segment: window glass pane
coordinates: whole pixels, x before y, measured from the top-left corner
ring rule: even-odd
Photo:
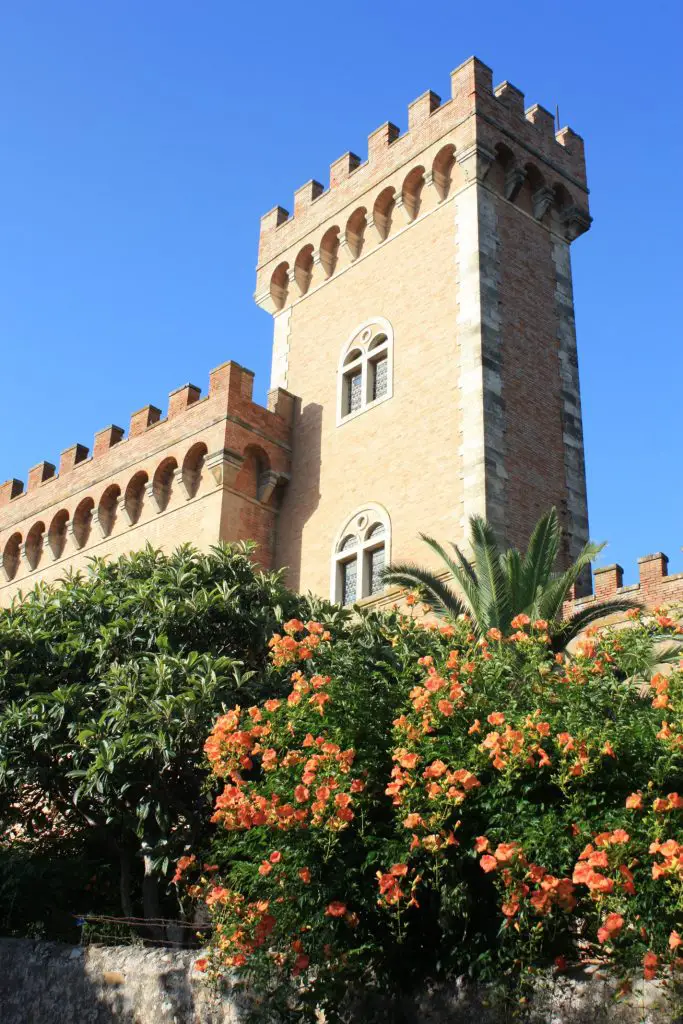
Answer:
[[[369,530],[367,534],[367,539],[374,538],[384,536],[385,532],[385,528],[384,524],[380,523],[375,523]]]
[[[385,564],[385,556],[384,545],[370,553],[370,594],[375,594],[382,590],[383,586],[380,576]]]
[[[347,414],[355,411],[361,407],[361,371],[360,370],[347,376]]]
[[[347,562],[341,563],[342,579],[342,604],[352,604],[356,599],[357,589],[357,561],[355,558]]]
[[[339,546],[339,550],[342,551],[348,550],[357,546],[358,542],[358,538],[354,535],[346,535]]]
[[[388,387],[388,360],[386,357],[376,361],[373,365],[374,369],[373,378],[373,392],[372,396],[373,400],[386,395]]]

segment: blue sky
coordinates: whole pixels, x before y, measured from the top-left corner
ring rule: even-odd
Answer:
[[[611,543],[601,562],[620,561],[632,582],[638,556],[659,549],[670,554],[670,571],[683,571],[683,486],[680,469],[683,339],[680,316],[683,136],[680,114],[681,3],[498,3],[470,5],[434,0],[423,7],[400,0],[334,4],[156,0],[107,2],[24,0],[3,5],[0,22],[0,480],[25,474],[40,459],[57,462],[60,450],[78,441],[91,445],[93,432],[112,422],[127,427],[130,412],[151,401],[165,409],[167,392],[189,380],[206,388],[209,369],[231,357],[256,371],[258,397],[266,395],[272,322],[252,301],[259,216],[277,203],[291,209],[292,191],[313,176],[326,184],[329,163],[348,149],[365,156],[367,134],[388,119],[405,129],[408,103],[429,87],[447,99],[450,70],[473,53],[493,67],[495,83],[507,78],[526,93],[526,102],[546,105],[585,137],[594,228],[573,247],[592,536]]]

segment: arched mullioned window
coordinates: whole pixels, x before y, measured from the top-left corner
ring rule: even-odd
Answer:
[[[386,319],[379,317],[363,324],[355,330],[342,351],[338,372],[337,419],[338,425],[371,407],[391,397],[393,392],[393,331],[390,324]]]
[[[381,572],[389,560],[391,535],[389,515],[383,507],[375,504],[369,504],[361,508],[348,519],[336,538],[332,555],[331,578],[331,600],[347,605],[382,591]]]

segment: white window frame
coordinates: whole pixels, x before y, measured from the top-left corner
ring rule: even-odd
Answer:
[[[341,604],[343,600],[343,576],[342,565],[353,557],[357,559],[357,590],[354,604],[370,597],[377,597],[381,590],[372,595],[369,591],[370,578],[369,567],[369,553],[383,545],[385,565],[390,564],[391,552],[391,522],[388,512],[382,505],[373,502],[362,505],[350,516],[346,519],[343,526],[336,535],[332,549],[330,573],[330,601]],[[358,542],[354,548],[341,551],[342,542],[350,535],[356,536]],[[384,534],[379,538],[373,538],[368,535],[377,524],[384,526]]]
[[[337,375],[337,426],[340,426],[388,400],[393,396],[393,346],[394,338],[393,329],[389,321],[382,317],[375,317],[356,327],[343,348],[340,357]],[[372,398],[373,382],[372,365],[376,360],[376,355],[385,353],[387,361],[387,385],[386,392],[376,399]],[[348,377],[359,368],[361,372],[361,403],[359,408],[350,412],[346,412],[348,397]],[[355,348],[359,351],[359,356],[350,363],[346,363],[347,358]],[[371,347],[377,338],[382,335],[387,339],[374,349]]]

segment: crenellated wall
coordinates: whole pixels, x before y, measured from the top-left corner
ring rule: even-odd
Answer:
[[[529,192],[529,210],[540,221],[554,204],[559,211],[562,231],[570,241],[590,226],[583,140],[567,126],[556,132],[553,115],[538,104],[525,108],[523,93],[506,81],[493,88],[491,68],[472,57],[451,73],[451,98],[445,103],[430,89],[408,107],[408,131],[402,135],[397,126],[388,121],[368,136],[368,159],[364,162],[350,151],[331,164],[329,188],[312,179],[294,193],[294,215],[278,205],[262,217],[255,298],[258,304],[275,314],[386,239],[390,232],[410,223],[431,203],[437,203],[500,155],[505,156],[505,197],[513,200],[525,184]]]
[[[577,599],[566,606],[566,612],[577,611],[609,598],[620,596],[633,599],[642,603],[646,609],[651,611],[660,607],[683,603],[683,573],[668,575],[668,556],[660,552],[641,557],[638,561],[639,583],[623,586],[623,569],[619,563],[593,569],[593,595]],[[623,618],[623,614],[616,617]]]
[[[148,543],[169,551],[184,541],[205,549],[221,540],[255,539],[259,544],[258,558],[266,567],[272,565],[275,524],[282,490],[289,478],[294,397],[279,387],[269,393],[267,409],[252,401],[253,372],[229,361],[210,372],[208,394],[203,399],[199,388],[189,383],[170,393],[166,418],[151,404],[132,414],[127,437],[121,427],[111,425],[95,433],[92,454],[80,443],[61,452],[58,474],[53,463],[43,461],[29,471],[27,488],[14,478],[0,486],[0,603],[5,604],[19,591],[32,587],[39,579],[50,580],[63,576],[67,568],[84,569],[92,556],[116,557]]]

